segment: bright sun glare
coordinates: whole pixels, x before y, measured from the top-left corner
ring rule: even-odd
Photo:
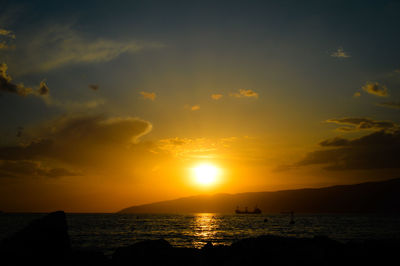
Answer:
[[[220,169],[215,166],[211,164],[199,164],[193,168],[193,172],[195,179],[196,183],[205,186],[210,186],[214,184],[218,181],[218,177],[220,173]]]

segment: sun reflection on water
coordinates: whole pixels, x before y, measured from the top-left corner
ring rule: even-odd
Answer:
[[[200,214],[195,214],[194,219],[193,227],[194,235],[193,245],[197,248],[201,248],[209,241],[213,242],[212,241],[215,237],[217,231],[218,225],[218,219],[216,219],[212,213],[198,213]]]

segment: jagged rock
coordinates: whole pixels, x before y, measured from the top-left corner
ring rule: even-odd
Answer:
[[[71,249],[65,213],[61,211],[56,211],[32,222],[20,231],[7,238],[1,243],[0,248],[2,256],[6,263],[11,264],[17,264],[21,262],[53,262],[56,264],[63,261],[69,253]]]

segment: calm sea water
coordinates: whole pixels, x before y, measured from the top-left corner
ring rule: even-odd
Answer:
[[[256,215],[230,215],[201,213],[199,214],[175,215],[145,214],[141,215],[131,214],[67,214],[67,219],[71,241],[74,247],[95,249],[103,251],[106,255],[111,255],[117,247],[128,245],[141,240],[165,238],[173,245],[180,247],[201,247],[210,240],[215,244],[230,244],[235,241],[243,238],[252,237],[268,234],[283,236],[310,237],[317,235],[323,235],[340,241],[359,240],[370,238],[378,239],[387,238],[400,238],[400,216],[364,215],[295,215],[295,225],[289,225],[290,217],[284,214],[270,215],[266,214]],[[43,216],[45,214],[27,214],[5,213],[0,215],[0,240],[22,228],[32,220]]]

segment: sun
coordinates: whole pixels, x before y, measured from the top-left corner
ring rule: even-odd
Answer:
[[[209,186],[213,185],[217,183],[220,172],[219,168],[211,164],[207,163],[203,163],[196,166],[192,168],[194,178],[196,183],[203,186]]]

